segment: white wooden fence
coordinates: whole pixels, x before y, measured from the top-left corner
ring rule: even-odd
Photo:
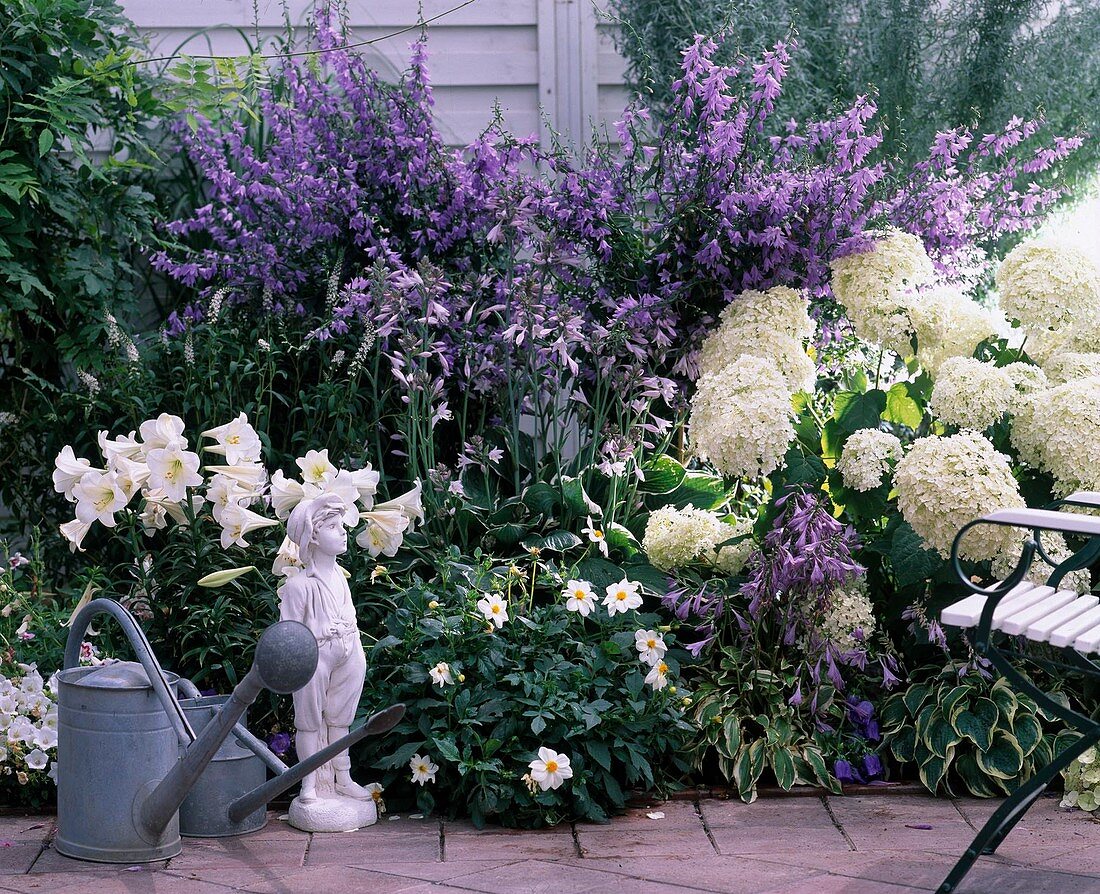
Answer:
[[[445,139],[452,145],[464,145],[478,136],[490,119],[493,102],[499,102],[508,128],[519,137],[539,133],[544,145],[549,137],[542,115],[569,141],[578,144],[588,137],[593,126],[606,126],[618,118],[628,98],[623,87],[623,62],[612,44],[612,25],[593,8],[593,0],[478,0],[429,24],[429,69],[435,92],[438,120]],[[260,0],[255,14],[250,0],[122,0],[125,10],[145,34],[158,56],[175,53],[240,55],[258,38],[266,43],[283,32],[284,10],[279,0]],[[458,0],[348,0],[348,15],[354,41],[376,38],[458,7]],[[409,44],[417,34],[410,32],[361,49],[372,67],[392,75],[406,68]],[[287,0],[290,20],[297,25],[305,21],[314,4],[309,0]],[[607,0],[595,0],[601,10]]]

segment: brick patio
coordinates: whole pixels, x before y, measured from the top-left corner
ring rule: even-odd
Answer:
[[[384,818],[376,827],[353,833],[313,836],[291,829],[274,815],[263,831],[240,839],[185,839],[184,854],[165,863],[130,868],[84,863],[61,856],[51,847],[52,817],[0,817],[0,892],[124,894],[245,891],[260,894],[454,894],[476,892],[483,894],[672,894],[694,892],[733,894],[886,894],[933,890],[996,802],[935,800],[918,794],[838,797],[767,798],[749,806],[727,800],[678,801],[634,811],[606,826],[582,824],[540,832],[476,831],[471,825],[434,819]],[[1100,826],[1082,811],[1064,811],[1049,797],[1036,805],[994,858],[982,858],[961,891],[997,894],[1049,894],[1100,892]]]

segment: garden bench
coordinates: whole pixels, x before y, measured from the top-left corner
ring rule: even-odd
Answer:
[[[1055,755],[1052,761],[1014,791],[990,817],[940,887],[940,894],[954,891],[980,855],[993,853],[1049,784],[1072,761],[1100,740],[1100,723],[1054,700],[1017,669],[1017,662],[1024,660],[1061,672],[1070,671],[1100,676],[1100,665],[1089,656],[1100,651],[1100,597],[1080,594],[1058,587],[1067,573],[1089,567],[1100,554],[1100,517],[1056,511],[1062,506],[1100,507],[1100,492],[1079,492],[1053,504],[1051,509],[1012,509],[995,511],[964,526],[955,537],[950,558],[956,575],[970,594],[941,611],[941,624],[964,628],[976,628],[973,645],[1021,692],[1032,698],[1048,714],[1060,717],[1082,734],[1079,739]],[[962,569],[958,556],[961,540],[971,528],[982,524],[1022,528],[1030,531],[1017,566],[1006,579],[986,588],[977,585]],[[1041,531],[1057,532],[1089,538],[1085,546],[1067,559],[1057,564],[1042,547]],[[1037,552],[1053,569],[1044,586],[1024,580]],[[1046,644],[1056,650],[1050,657],[1018,648],[1030,642]]]

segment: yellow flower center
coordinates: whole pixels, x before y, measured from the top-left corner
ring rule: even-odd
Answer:
[[[165,478],[169,481],[174,482],[182,470],[183,464],[180,459],[173,459],[167,466],[165,472]]]
[[[575,598],[580,599],[584,599],[586,594],[584,590],[579,589],[575,591]]]
[[[651,638],[646,641],[648,648],[652,649],[656,647],[656,640]]]
[[[374,791],[371,793],[374,801],[379,802],[382,800],[382,791]]]
[[[558,763],[554,760],[550,760],[545,763],[546,771],[549,773],[554,773],[558,771],[559,767]]]
[[[668,670],[668,666],[664,662],[660,662],[658,666],[658,673],[665,674]]]
[[[426,765],[427,764],[419,764],[417,770],[418,768],[418,772],[425,773],[427,773],[428,769]]]
[[[603,539],[604,533],[600,530],[594,530],[592,533],[593,539],[598,540]]]
[[[621,590],[616,593],[616,599],[619,601],[624,601],[628,598],[628,594],[625,591]]]
[[[494,614],[499,614],[501,610],[501,606],[498,604],[493,604],[491,607],[491,612]]]
[[[240,443],[240,436],[236,434],[230,434],[226,439],[226,444],[236,445]]]

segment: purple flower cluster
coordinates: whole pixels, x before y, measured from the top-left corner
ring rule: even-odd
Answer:
[[[871,702],[852,695],[846,699],[844,705],[848,736],[854,751],[864,751],[868,748],[873,748],[881,739],[879,725],[874,715],[874,707]],[[840,759],[834,763],[834,776],[842,783],[866,784],[883,778],[885,771],[880,757],[875,752],[863,753],[861,759],[852,761]]]

